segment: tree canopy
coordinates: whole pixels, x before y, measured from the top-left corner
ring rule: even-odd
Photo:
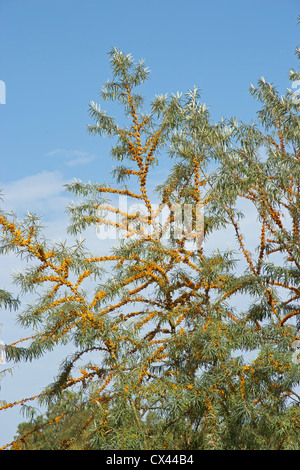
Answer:
[[[21,294],[34,293],[36,301],[18,314],[20,325],[32,328],[33,334],[5,347],[9,361],[34,361],[61,344],[72,344],[75,352],[63,361],[57,377],[41,394],[1,406],[5,409],[35,400],[49,407],[44,417],[33,415],[30,422],[20,424],[14,441],[3,447],[17,449],[217,449],[222,450],[299,449],[300,398],[297,392],[300,370],[297,356],[300,265],[299,230],[300,186],[299,103],[290,89],[281,97],[274,85],[261,78],[249,91],[260,105],[257,123],[245,124],[234,118],[213,122],[208,108],[202,103],[196,86],[185,94],[156,96],[145,111],[145,99],[138,89],[148,79],[149,71],[145,65],[115,48],[109,54],[113,77],[103,87],[100,94],[103,101],[117,101],[124,112],[125,124],[120,125],[97,104],[91,101],[89,111],[92,122],[88,129],[91,135],[112,138],[111,158],[117,163],[113,171],[115,185],[76,181],[66,187],[77,200],[68,207],[70,221],[69,232],[74,238],[73,245],[52,242],[44,238],[39,218],[29,214],[22,220],[1,210],[0,217],[2,231],[1,254],[15,253],[26,259],[26,269],[13,279]],[[107,255],[92,254],[80,237],[88,227],[95,227],[100,235],[104,229],[118,235],[115,245]],[[243,231],[243,205],[255,213],[259,226],[254,249],[247,239],[249,233]],[[230,229],[236,249],[205,248],[215,233],[219,237]],[[169,174],[163,183],[157,184],[154,203],[152,171],[171,161]],[[300,73],[290,71],[291,83],[300,79]],[[125,209],[115,202],[122,197],[128,204]],[[93,360],[76,367],[92,353]],[[234,304],[238,294],[243,301]]]

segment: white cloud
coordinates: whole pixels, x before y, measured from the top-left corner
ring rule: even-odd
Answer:
[[[37,207],[41,207],[41,202],[45,202],[61,196],[64,191],[63,185],[67,182],[63,180],[63,175],[58,171],[48,172],[50,171],[44,171],[35,175],[28,176],[12,182],[4,184],[0,184],[5,210],[28,210],[33,211],[32,206]]]
[[[86,151],[74,150],[58,148],[51,151],[47,153],[48,158],[49,157],[55,156],[59,156],[62,158],[66,159],[65,164],[66,165],[70,167],[87,164],[94,160],[97,156],[94,154],[90,154]]]
[[[70,160],[65,163],[68,166],[73,167],[79,165],[87,164],[91,162],[96,158],[95,155],[93,155],[87,156],[89,155],[80,157]]]

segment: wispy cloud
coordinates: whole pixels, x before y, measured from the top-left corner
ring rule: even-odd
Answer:
[[[91,162],[96,158],[96,154],[89,154],[88,152],[84,151],[58,148],[51,151],[47,153],[48,158],[49,157],[55,156],[59,156],[64,159],[65,159],[65,165],[72,167],[79,165],[83,165],[87,164]]]
[[[50,171],[43,171],[43,172],[33,175],[28,176],[6,184],[0,184],[6,201],[15,203],[16,202],[28,203],[35,200],[49,198],[47,197],[57,195],[62,191],[62,187],[64,183],[62,174],[58,171],[48,172]]]
[[[29,210],[31,212],[42,212],[42,214],[48,213],[52,215],[62,211],[62,208],[66,206],[68,198],[65,192],[64,184],[71,182],[66,181],[60,171],[43,171],[43,172],[25,177],[5,184],[0,184],[0,188],[2,195],[3,203],[0,204],[7,211],[13,210],[17,213]]]
[[[73,181],[72,179],[66,180],[60,171],[42,171],[44,172],[29,176],[4,184],[0,184],[0,189],[2,201],[0,201],[0,207],[8,212],[13,211],[21,218],[28,211],[42,216],[45,229],[45,235],[48,239],[55,240],[68,240],[72,242],[73,238],[67,234],[66,229],[70,222],[65,210],[72,198],[70,193],[65,189],[64,185]],[[83,238],[89,239],[89,248],[94,253],[100,253],[108,247],[112,245],[114,241],[108,240],[99,240],[96,234],[96,227],[92,227],[83,234]]]

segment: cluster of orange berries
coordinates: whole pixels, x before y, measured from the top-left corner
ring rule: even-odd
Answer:
[[[285,152],[285,141],[282,129],[279,122],[276,122],[275,125],[276,129],[277,128],[279,140],[280,142],[280,148],[282,152]]]
[[[22,405],[26,402],[31,401],[42,396],[42,394],[40,394],[29,398],[27,398],[17,401],[3,405],[0,408],[0,410],[2,410],[10,408],[20,404],[21,405]]]
[[[140,328],[147,323],[158,314],[156,313],[158,312],[154,311],[152,312],[142,320],[135,325],[135,326],[137,329]]]

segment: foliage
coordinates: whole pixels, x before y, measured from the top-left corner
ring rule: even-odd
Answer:
[[[7,408],[35,399],[49,405],[46,415],[20,425],[15,441],[4,447],[39,449],[75,448],[96,449],[299,449],[299,397],[296,392],[300,377],[299,363],[292,360],[293,342],[299,338],[295,321],[299,313],[300,277],[299,236],[300,181],[299,106],[289,89],[282,98],[274,86],[261,79],[249,90],[261,105],[258,124],[247,125],[231,119],[213,123],[207,108],[200,103],[197,87],[184,95],[156,96],[147,112],[143,112],[144,98],[136,89],[148,78],[149,72],[143,62],[135,63],[131,56],[114,49],[110,53],[112,80],[106,83],[101,92],[102,100],[120,102],[128,125],[122,128],[93,101],[89,107],[94,124],[88,127],[91,134],[110,137],[115,141],[110,155],[118,162],[114,172],[116,186],[76,181],[68,186],[69,191],[82,199],[68,208],[74,245],[50,243],[42,235],[38,219],[30,214],[21,222],[2,211],[0,221],[3,230],[2,253],[15,252],[27,258],[26,271],[14,277],[22,293],[35,292],[38,299],[17,317],[21,324],[35,330],[26,348],[16,343],[5,348],[11,361],[35,360],[60,344],[73,343],[75,353],[63,362],[57,379],[38,396],[3,406]],[[94,225],[120,230],[124,238],[106,256],[91,255],[78,235]],[[241,200],[253,205],[260,225],[256,251],[251,251],[242,228]],[[174,162],[166,181],[157,187],[158,206],[151,204],[151,171],[167,160]],[[238,250],[206,250],[205,243],[215,234],[232,229]],[[135,211],[123,210],[108,198],[122,196],[141,204]],[[76,374],[76,364],[92,353],[94,358]],[[185,206],[189,216],[183,231],[178,215]],[[236,294],[243,296],[243,306],[233,305]],[[299,78],[295,71],[290,76],[292,81]],[[236,270],[242,259],[242,273]],[[161,219],[166,208],[168,217]]]
[[[14,298],[12,294],[6,290],[0,289],[0,308],[4,308],[12,310],[16,310],[18,308],[19,304],[19,300]],[[12,374],[12,369],[13,368],[10,367],[0,370],[0,380],[5,377],[8,373]],[[0,400],[0,406],[3,406],[8,404],[3,400]],[[4,343],[1,343],[1,346],[4,347]],[[0,323],[0,333],[1,331],[1,327],[2,325]],[[0,364],[3,359],[1,356],[0,359],[1,359]],[[6,359],[4,356],[4,360]],[[1,385],[0,388],[1,390]]]

